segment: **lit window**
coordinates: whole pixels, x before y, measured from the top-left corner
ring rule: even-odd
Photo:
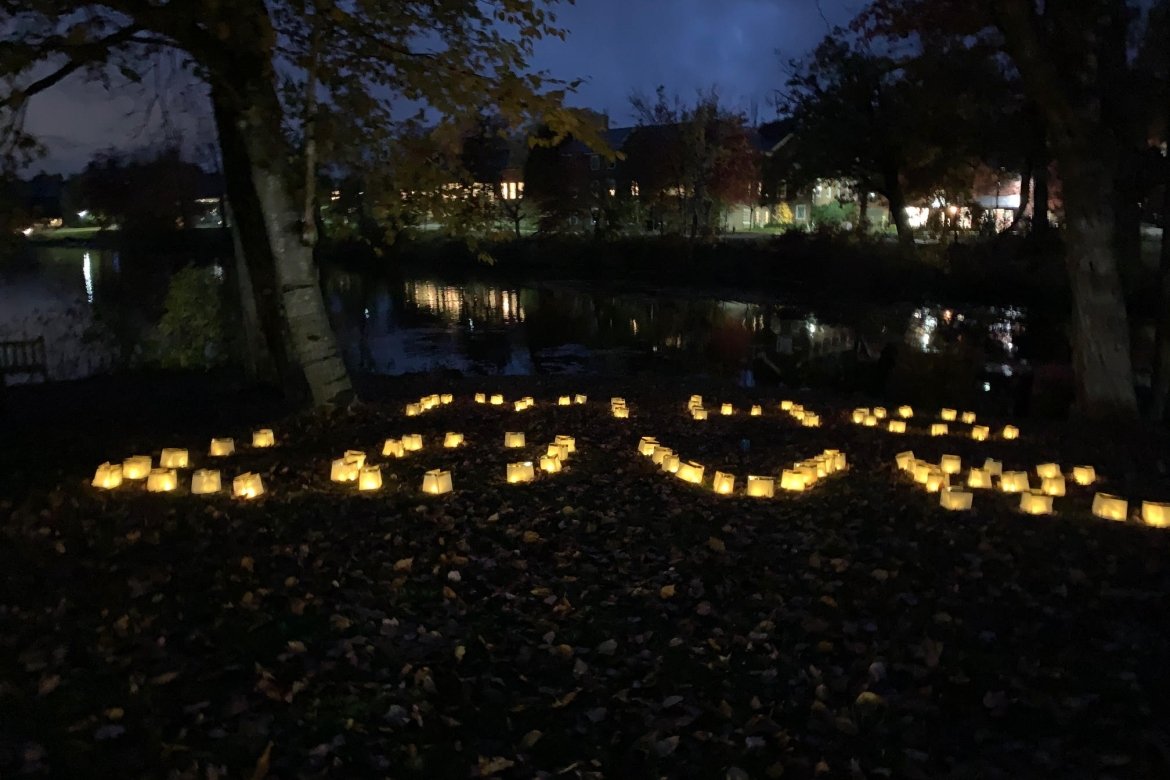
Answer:
[[[798,221],[805,221],[808,217],[808,212],[807,205],[803,204],[799,204],[795,206],[794,213],[795,219]]]

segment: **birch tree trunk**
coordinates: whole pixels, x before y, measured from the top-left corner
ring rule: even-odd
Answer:
[[[1072,293],[1074,342],[1073,349],[1074,368],[1077,378],[1077,408],[1082,415],[1098,418],[1135,416],[1137,408],[1133,380],[1128,322],[1114,245],[1113,178],[1108,163],[1099,159],[1087,158],[1069,151],[1061,156],[1067,231],[1067,266]]]

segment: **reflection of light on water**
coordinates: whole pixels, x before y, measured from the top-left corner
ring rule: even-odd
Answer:
[[[92,304],[94,300],[94,288],[92,268],[92,258],[90,252],[85,252],[83,256],[83,275],[87,302]]]

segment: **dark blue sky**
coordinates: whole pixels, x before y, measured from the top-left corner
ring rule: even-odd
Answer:
[[[650,95],[659,84],[689,100],[698,90],[716,86],[729,105],[747,112],[755,99],[761,121],[775,114],[769,102],[775,89],[783,83],[782,60],[805,53],[828,31],[828,24],[845,24],[863,5],[862,0],[790,0],[577,0],[576,6],[558,5],[559,23],[570,30],[567,41],[545,40],[538,47],[533,66],[563,78],[583,77],[589,79],[569,102],[608,112],[614,125],[631,124],[628,96],[635,89]],[[157,107],[148,115],[144,98],[125,93],[108,94],[102,87],[75,78],[36,98],[30,110],[29,128],[39,133],[49,147],[50,157],[33,165],[33,170],[68,171],[79,169],[96,151],[113,146],[132,149],[159,142],[165,136]],[[199,100],[172,99],[176,127],[190,153],[213,142],[213,129]]]

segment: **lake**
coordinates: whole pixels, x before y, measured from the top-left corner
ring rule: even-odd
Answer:
[[[707,374],[742,383],[775,382],[878,391],[891,379],[900,393],[919,397],[942,380],[950,393],[1003,406],[1017,391],[1012,389],[1035,358],[1027,313],[1019,309],[943,304],[859,305],[825,299],[810,303],[744,290],[712,294],[689,290],[649,291],[559,283],[511,285],[489,281],[452,283],[422,276],[370,275],[330,267],[323,272],[324,299],[346,359],[353,370],[390,375],[443,369],[471,374]],[[52,379],[74,379],[135,364],[143,358],[142,346],[160,317],[170,275],[193,257],[137,257],[121,252],[70,247],[42,247],[0,263],[0,340],[45,335]],[[223,257],[193,259],[223,287]]]

